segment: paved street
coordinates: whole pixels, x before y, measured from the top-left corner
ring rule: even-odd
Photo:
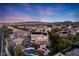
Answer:
[[[5,49],[4,51],[5,45],[5,41],[3,35],[4,37],[3,28],[0,28],[0,56],[5,56]]]
[[[0,56],[2,52],[1,51],[2,47],[1,49],[2,43],[2,28],[0,28]]]

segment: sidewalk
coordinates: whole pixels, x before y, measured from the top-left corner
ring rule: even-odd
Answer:
[[[6,41],[5,51],[7,55],[7,56],[11,56],[10,52],[8,50],[8,43],[6,38],[5,43]]]

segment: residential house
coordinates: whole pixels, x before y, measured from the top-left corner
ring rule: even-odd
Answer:
[[[31,42],[34,42],[36,44],[44,44],[48,45],[49,44],[49,40],[48,35],[46,32],[32,32],[31,35]]]

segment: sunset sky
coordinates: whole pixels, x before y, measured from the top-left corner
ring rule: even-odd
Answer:
[[[10,3],[10,4],[5,3],[7,4],[0,4],[0,23],[8,23],[9,22],[10,23],[19,22],[34,21],[50,22],[57,22],[61,21],[59,22],[66,21],[70,21],[68,20],[73,21],[79,21],[79,4],[61,4],[51,3],[47,4],[49,3],[45,3],[31,4],[26,4],[28,3],[24,4],[20,4],[22,3],[18,4],[17,3],[15,4],[11,3],[13,4]]]

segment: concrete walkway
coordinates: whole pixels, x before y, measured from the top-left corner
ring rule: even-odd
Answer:
[[[6,38],[5,43],[6,41],[5,51],[7,55],[7,56],[11,56],[11,55],[8,49],[8,42]]]
[[[55,55],[56,56],[66,56],[64,55],[60,52]]]

